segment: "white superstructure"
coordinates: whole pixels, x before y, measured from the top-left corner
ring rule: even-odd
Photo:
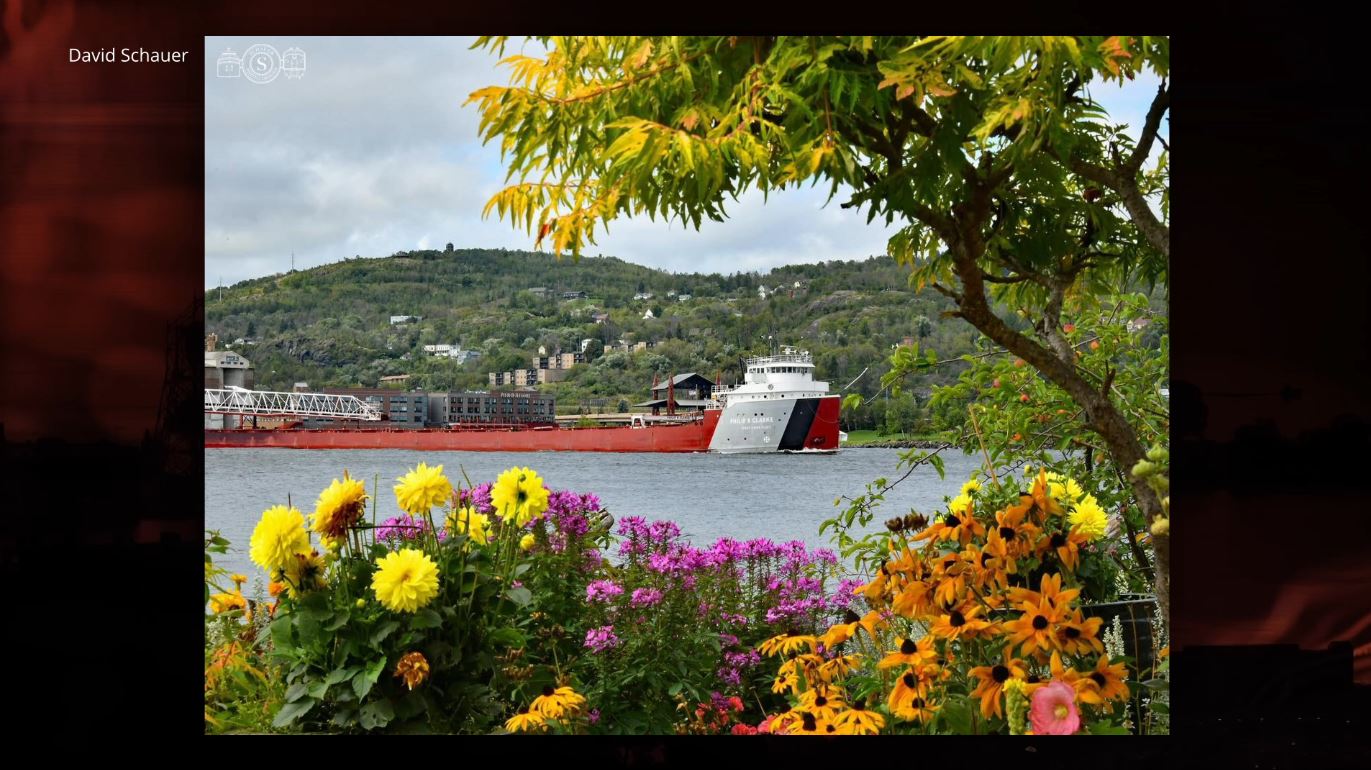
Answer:
[[[827,417],[820,417],[820,403],[826,399],[838,400],[838,395],[830,395],[828,382],[814,380],[814,365],[808,352],[787,346],[777,355],[748,358],[745,362],[744,381],[733,388],[715,390],[714,397],[720,402],[723,412],[710,444],[710,450],[717,452],[833,451],[837,450],[836,409]],[[816,420],[833,421],[833,426],[816,425]]]

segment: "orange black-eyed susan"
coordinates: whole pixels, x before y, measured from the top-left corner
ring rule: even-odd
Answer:
[[[1002,716],[1003,687],[1011,679],[1023,679],[1027,676],[1026,667],[1023,661],[1012,657],[1011,648],[1007,647],[1003,657],[1003,661],[992,666],[973,667],[968,674],[978,680],[977,686],[970,694],[972,698],[980,698],[981,715],[988,720],[992,716]]]
[[[936,661],[937,654],[933,647],[933,637],[925,636],[916,641],[909,638],[903,638],[898,649],[889,652],[878,664],[879,670],[903,665],[917,669],[926,664]]]
[[[978,604],[967,602],[952,608],[938,616],[930,629],[930,634],[950,642],[960,638],[971,638],[993,636],[998,632],[994,624],[980,617],[985,609]]]
[[[910,720],[915,718],[914,711],[925,706],[929,692],[929,680],[914,670],[907,670],[897,679],[888,699],[887,704],[891,712],[903,719]],[[911,714],[905,717],[901,714]]]
[[[1075,609],[1070,616],[1061,621],[1057,626],[1058,646],[1066,654],[1082,656],[1091,652],[1104,653],[1104,646],[1098,635],[1103,620],[1098,617],[1084,618],[1080,609]]]
[[[778,654],[786,654],[802,650],[807,647],[813,651],[817,643],[817,637],[812,635],[794,635],[780,634],[764,641],[759,645],[758,650],[764,655],[772,657]]]
[[[878,734],[885,724],[884,717],[877,712],[867,709],[863,699],[858,699],[851,704],[847,710],[839,713],[833,722],[839,734],[866,735]]]
[[[1008,636],[1007,640],[1010,645],[1020,645],[1023,653],[1039,651],[1047,652],[1057,648],[1056,624],[1066,616],[1066,608],[1056,607],[1045,601],[1040,603],[1022,602],[1018,607],[1022,613],[1017,619],[1005,622],[1002,627]]]
[[[1082,686],[1078,690],[1081,702],[1091,704],[1104,704],[1106,709],[1113,710],[1107,701],[1114,700],[1126,701],[1129,697],[1129,689],[1124,681],[1127,675],[1127,668],[1125,663],[1110,664],[1108,655],[1101,655],[1098,659],[1095,668],[1081,676]]]
[[[817,717],[830,721],[834,719],[838,713],[846,708],[845,697],[841,689],[833,686],[820,684],[807,690],[799,695],[799,707],[812,713]]]

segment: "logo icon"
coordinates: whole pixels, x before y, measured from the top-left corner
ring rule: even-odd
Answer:
[[[253,44],[241,55],[235,53],[232,48],[227,48],[216,60],[216,76],[220,78],[244,78],[256,84],[265,84],[274,81],[283,72],[288,79],[302,79],[306,69],[306,53],[298,47],[291,47],[281,54],[273,46],[266,44]]]
[[[281,57],[275,48],[266,44],[255,44],[247,49],[241,57],[243,77],[256,84],[265,84],[274,81],[281,72]]]
[[[303,77],[306,67],[306,57],[305,52],[297,47],[291,47],[285,51],[283,55],[282,70],[288,79],[299,79]]]
[[[219,56],[216,62],[216,76],[222,78],[236,78],[241,76],[241,58],[230,48]]]

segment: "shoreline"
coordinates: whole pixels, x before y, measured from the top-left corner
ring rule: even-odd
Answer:
[[[841,444],[839,449],[886,448],[894,448],[898,449],[905,448],[935,449],[944,446],[945,442],[926,440],[908,440],[901,439],[895,440],[865,442],[860,444]]]

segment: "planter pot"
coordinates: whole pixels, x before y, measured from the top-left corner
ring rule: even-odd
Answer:
[[[1083,614],[1089,617],[1100,617],[1103,621],[1100,631],[1101,636],[1113,627],[1115,617],[1119,618],[1122,627],[1125,654],[1134,657],[1133,672],[1136,681],[1150,678],[1154,659],[1154,649],[1152,621],[1157,609],[1156,597],[1144,597],[1123,599],[1114,602],[1081,606]]]

